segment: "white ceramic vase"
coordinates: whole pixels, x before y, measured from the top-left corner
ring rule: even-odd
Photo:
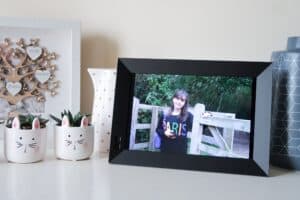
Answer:
[[[38,123],[38,127],[32,129],[26,130],[22,130],[19,125],[15,126],[11,128],[5,128],[4,141],[4,153],[6,158],[9,162],[22,163],[29,163],[41,161],[45,156],[46,151],[47,135],[47,128],[40,128]]]
[[[92,117],[92,123],[95,128],[95,150],[99,150],[101,152],[108,152],[110,147],[110,142],[112,123],[114,96],[116,77],[116,69],[101,69],[89,68],[88,71],[92,80],[94,88],[94,95]]]
[[[59,159],[70,160],[74,160],[72,161],[87,159],[92,155],[94,146],[94,127],[92,126],[88,126],[88,122],[87,121],[86,125],[81,125],[81,127],[70,127],[68,124],[64,123],[64,117],[63,119],[62,126],[56,126],[55,129],[55,136],[54,134],[55,140],[55,153],[57,158]]]

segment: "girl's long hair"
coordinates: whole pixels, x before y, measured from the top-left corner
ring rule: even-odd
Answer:
[[[189,97],[188,93],[185,90],[181,89],[180,90],[176,90],[172,98],[171,103],[171,109],[170,109],[168,114],[171,115],[174,110],[174,106],[173,101],[174,98],[183,99],[185,99],[185,103],[181,110],[180,116],[179,117],[181,122],[183,122],[187,120],[188,116],[188,111]]]

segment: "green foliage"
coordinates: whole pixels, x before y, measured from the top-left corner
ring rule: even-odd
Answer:
[[[75,115],[74,115],[68,110],[69,111],[63,110],[65,111],[61,112],[61,118],[59,118],[51,114],[50,113],[50,118],[52,118],[57,124],[57,126],[61,126],[62,122],[62,118],[65,116],[67,116],[69,120],[71,128],[72,127],[80,127],[82,118],[85,116],[88,117],[92,115],[88,114],[83,114],[79,112]]]
[[[138,123],[151,123],[152,113],[150,110],[144,110],[140,109],[138,112]]]
[[[138,129],[137,128],[136,133],[135,143],[138,143],[149,142],[150,138],[150,130],[148,129]]]
[[[33,120],[37,117],[39,120],[40,124],[40,128],[44,128],[46,127],[46,123],[50,120],[44,119],[40,116],[41,115],[37,116],[31,114],[27,114],[29,115],[20,115],[18,116],[20,121],[20,129],[32,129],[32,124]],[[14,117],[12,117],[8,119],[6,125],[7,128],[12,128],[12,125]]]
[[[194,106],[197,103],[205,104],[206,110],[210,111],[219,112],[236,113],[236,118],[250,119],[252,83],[252,79],[245,77],[236,77],[214,76],[205,76],[183,75],[165,75],[143,74],[138,74],[136,77],[135,92],[135,96],[140,99],[140,102],[146,104],[162,106],[170,106],[172,96],[177,89],[185,89],[189,94],[189,102],[190,106]]]

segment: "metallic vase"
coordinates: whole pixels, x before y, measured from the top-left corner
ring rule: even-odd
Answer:
[[[274,52],[272,55],[273,79],[273,93],[272,116],[272,129],[271,152],[271,164],[276,165],[280,167],[292,169],[300,170],[300,37],[290,37],[288,40],[287,50]]]

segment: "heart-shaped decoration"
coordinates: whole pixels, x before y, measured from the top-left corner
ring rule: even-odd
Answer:
[[[42,54],[42,48],[34,46],[30,46],[26,48],[26,51],[31,60],[35,60],[39,58]]]
[[[22,88],[22,84],[19,82],[9,82],[6,84],[6,88],[8,92],[14,96],[20,92]]]
[[[44,83],[48,81],[51,75],[50,71],[46,70],[38,70],[35,72],[35,76],[38,81],[43,84]]]
[[[12,56],[10,59],[11,64],[14,66],[16,66],[20,64],[21,62],[21,61],[18,57]]]

